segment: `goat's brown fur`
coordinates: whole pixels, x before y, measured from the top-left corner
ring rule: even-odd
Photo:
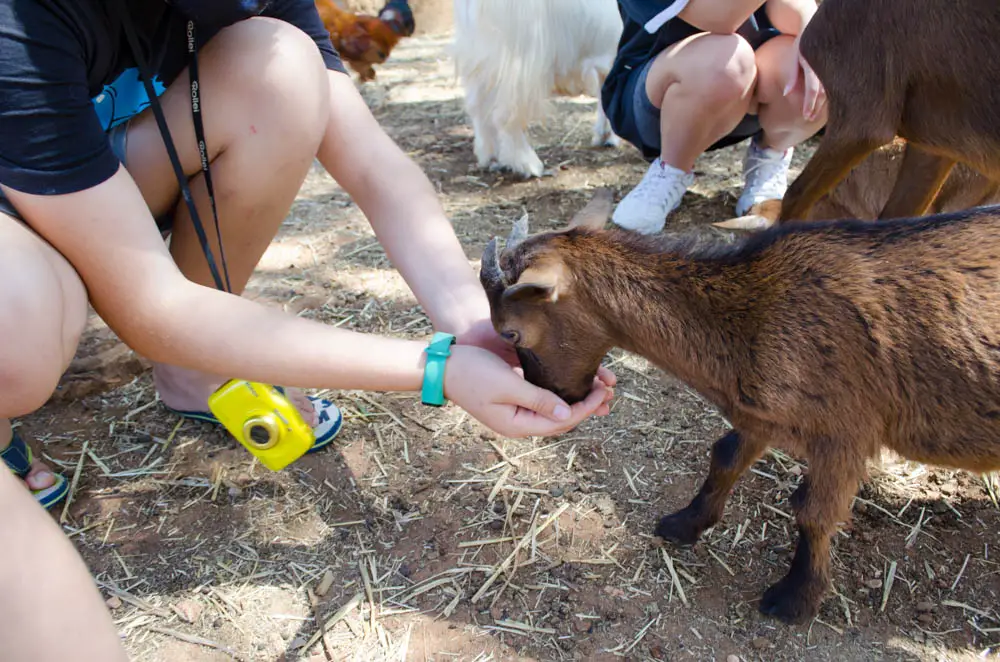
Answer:
[[[779,221],[808,218],[811,207],[869,153],[898,135],[909,141],[899,178],[879,217],[888,218],[916,216],[926,212],[956,162],[965,163],[993,180],[1000,180],[1000,40],[1000,5],[994,0],[920,0],[912,4],[892,0],[824,0],[801,36],[800,50],[824,85],[828,99],[828,123],[818,149],[785,195]]]
[[[906,148],[906,141],[897,140],[872,152],[813,206],[807,220],[826,220],[849,219],[876,220],[887,202],[898,179]],[[947,213],[990,204],[1000,204],[1000,184],[981,175],[960,162],[952,170],[927,212],[932,214]],[[780,215],[781,200],[773,199],[764,201],[753,206],[747,216],[728,220],[713,224],[724,228],[747,229],[760,229],[774,224]]]
[[[573,402],[585,396],[602,357],[615,346],[640,354],[695,389],[723,412],[734,428],[713,446],[708,478],[688,507],[660,520],[657,535],[687,545],[718,521],[735,480],[772,444],[808,459],[809,472],[793,499],[800,536],[789,574],[765,593],[760,609],[792,623],[813,617],[829,584],[829,544],[838,522],[846,520],[867,461],[884,445],[916,461],[981,472],[1000,468],[1000,206],[920,219],[792,223],[743,238],[735,244],[696,248],[682,241],[642,237],[619,230],[602,231],[580,228],[529,237],[497,256],[494,242],[484,252],[481,279],[490,298],[494,327],[516,339],[527,378]]]

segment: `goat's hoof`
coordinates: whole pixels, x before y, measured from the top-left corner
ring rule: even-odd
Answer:
[[[678,545],[685,546],[694,545],[700,537],[704,529],[689,516],[682,511],[663,517],[655,529],[654,535]]]
[[[591,142],[591,147],[605,147],[609,148],[618,147],[622,140],[616,135],[612,133],[599,135],[594,135]]]
[[[808,622],[818,614],[821,599],[806,583],[789,581],[786,577],[766,590],[759,605],[760,612],[792,625]]]

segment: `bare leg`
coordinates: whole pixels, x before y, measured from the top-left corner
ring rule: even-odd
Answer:
[[[199,59],[205,126],[228,269],[234,291],[241,293],[255,267],[285,217],[315,157],[327,121],[329,96],[326,74],[313,42],[296,28],[277,20],[254,18],[224,29],[203,50]],[[128,132],[128,167],[155,216],[174,210],[171,253],[183,273],[194,282],[214,286],[186,206],[178,202],[179,190],[154,119],[148,111],[134,121]],[[190,185],[217,260],[219,252],[211,225],[212,217],[197,154],[188,95],[189,80],[184,72],[162,97],[164,111],[185,170],[191,174]],[[205,410],[207,397],[225,378],[156,363],[153,377],[164,404],[180,410]],[[315,415],[300,393],[293,395],[309,420]]]
[[[661,161],[686,172],[692,169],[695,161],[707,148],[734,129],[746,113],[750,105],[757,76],[754,53],[749,44],[739,36],[702,33],[688,38],[672,46],[659,55],[650,67],[646,81],[646,93],[653,104],[660,109]]]
[[[69,541],[13,475],[0,464],[0,596],[0,658],[46,662],[66,660],[126,660],[113,625],[85,567]],[[10,440],[9,418],[30,413],[46,402],[73,356],[86,321],[87,299],[83,284],[66,259],[23,224],[0,213],[0,362],[0,446],[6,447]],[[37,464],[28,484],[41,480],[42,466]]]
[[[0,528],[3,532],[3,542],[0,546],[0,642],[3,659],[12,661],[55,662],[67,660],[93,660],[126,662],[127,658],[120,644],[116,630],[84,563],[62,531],[9,472],[0,470]]]
[[[928,152],[911,142],[907,143],[901,168],[888,201],[879,216],[880,219],[913,217],[925,214],[937,196],[942,186],[955,165],[955,161]]]
[[[763,443],[753,443],[733,430],[713,444],[709,473],[699,492],[687,507],[661,519],[654,534],[681,545],[693,545],[705,530],[716,524],[720,519],[733,486],[746,469],[761,456],[767,446]]]
[[[58,252],[22,223],[4,214],[0,214],[0,338],[4,339],[0,346],[0,449],[6,448],[11,440],[10,418],[27,414],[40,407],[47,401],[73,357],[86,321],[87,295],[82,282],[70,265]],[[44,464],[36,462],[26,482],[33,490],[51,486],[55,479]],[[7,472],[7,468],[0,463],[0,472]]]
[[[645,91],[648,101],[659,110],[660,157],[652,163],[641,181],[623,199],[615,209],[612,220],[621,227],[641,233],[658,232],[663,228],[667,215],[678,207],[686,190],[693,182],[692,170],[696,159],[716,141],[731,132],[745,115],[751,101],[756,75],[753,49],[740,36],[700,33],[675,44],[658,55],[649,67],[645,83]],[[653,141],[651,134],[644,140]]]
[[[790,53],[795,44],[792,37],[782,35],[771,39],[756,51],[756,60],[758,75],[755,97],[757,112],[764,135],[759,142],[761,147],[782,151],[799,144],[815,134],[825,124],[827,117],[825,109],[816,120],[809,122],[802,116],[802,109],[804,90],[800,83],[787,97],[783,95],[784,90],[783,67],[790,57]]]

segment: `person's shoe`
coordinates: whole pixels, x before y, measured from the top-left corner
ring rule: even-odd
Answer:
[[[10,444],[0,452],[0,459],[14,475],[23,480],[30,474],[34,459],[32,451],[18,434],[14,431]],[[70,487],[69,483],[63,475],[53,473],[54,479],[53,484],[43,489],[31,490],[36,501],[46,509],[50,509],[65,498],[69,491]]]
[[[643,234],[653,234],[663,229],[668,214],[678,207],[684,194],[694,181],[694,175],[664,163],[658,157],[652,163],[640,183],[622,199],[612,215],[612,221],[623,228]]]
[[[737,203],[735,211],[737,216],[745,216],[753,206],[766,200],[781,200],[788,187],[788,173],[794,148],[789,148],[783,152],[768,148],[761,148],[755,140],[751,140],[744,162],[744,189]]]
[[[341,429],[343,418],[339,409],[334,403],[327,399],[314,396],[307,396],[317,415],[317,423],[313,430],[315,437],[314,444],[306,454],[314,453],[330,445]],[[187,411],[177,410],[164,405],[167,410],[184,418],[220,425],[221,423],[214,414],[209,411]],[[276,385],[275,389],[284,394],[284,388]]]

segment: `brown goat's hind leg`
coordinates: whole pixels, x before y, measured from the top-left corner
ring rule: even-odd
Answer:
[[[930,207],[955,164],[955,161],[926,151],[913,143],[907,143],[901,168],[890,196],[878,219],[906,218],[924,215]]]
[[[767,446],[763,443],[754,443],[733,430],[715,442],[712,448],[710,469],[707,477],[700,490],[688,506],[677,512],[662,518],[654,532],[656,536],[680,545],[690,545],[695,543],[703,532],[719,521],[734,484],[747,468],[762,455]]]
[[[793,220],[807,220],[810,212],[814,205],[843,179],[871,152],[881,145],[878,141],[838,139],[829,132],[821,141],[814,154],[806,164],[801,173],[791,184],[784,196],[778,222],[781,223]]]
[[[806,622],[816,615],[830,584],[829,569],[830,542],[838,523],[848,515],[851,501],[857,489],[861,472],[846,458],[838,459],[818,457],[811,460],[809,474],[791,498],[799,529],[799,538],[788,574],[765,592],[760,604],[760,611],[788,623],[796,624]]]

